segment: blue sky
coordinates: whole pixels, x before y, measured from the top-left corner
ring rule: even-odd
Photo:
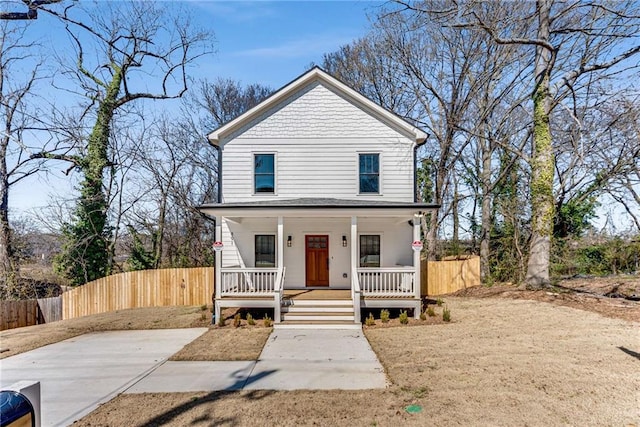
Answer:
[[[379,7],[385,3],[380,1],[242,1],[192,1],[183,2],[188,8],[193,9],[198,24],[212,29],[215,35],[216,53],[201,61],[192,72],[192,77],[214,79],[220,77],[238,80],[245,84],[258,83],[277,89],[304,72],[311,62],[321,63],[323,54],[331,52],[365,34],[369,25],[367,15],[375,14]],[[12,215],[19,216],[31,209],[45,206],[51,198],[75,197],[74,181],[61,172],[62,167],[52,167],[50,175],[30,178],[11,188],[9,208]],[[63,31],[55,31],[45,17],[29,23],[33,37],[39,37],[59,50],[69,41]],[[15,10],[22,10],[19,4]]]

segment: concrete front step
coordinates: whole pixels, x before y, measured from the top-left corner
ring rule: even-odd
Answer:
[[[362,325],[358,323],[354,323],[353,321],[334,321],[330,320],[314,321],[296,321],[289,320],[274,324],[274,329],[339,329],[358,330],[362,330]]]

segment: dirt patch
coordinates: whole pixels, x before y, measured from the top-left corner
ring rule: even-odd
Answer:
[[[45,324],[7,330],[0,332],[0,358],[4,358],[90,332],[113,330],[132,330],[186,328],[208,326],[211,321],[211,313],[208,308],[196,307],[154,307],[124,310],[83,317]]]
[[[182,350],[171,357],[170,360],[175,361],[232,361],[257,360],[273,328],[258,327],[222,328],[216,328],[211,329],[195,340],[185,346]]]
[[[444,298],[452,316],[452,323],[409,327],[383,327],[366,329],[365,333],[393,383],[388,389],[356,391],[304,391],[286,392],[264,391],[121,395],[76,423],[81,426],[152,425],[174,426],[245,425],[263,424],[289,426],[326,425],[344,426],[361,425],[485,425],[500,426],[523,425],[640,425],[637,392],[640,388],[640,324],[540,302],[505,298]],[[420,405],[420,413],[409,414],[404,409],[411,404]]]
[[[640,295],[640,276],[616,276],[605,278],[593,278],[562,280],[557,286],[547,290],[530,291],[521,289],[512,285],[481,286],[469,288],[457,292],[451,296],[459,296],[483,298],[501,298],[531,300],[551,303],[556,305],[570,307],[597,313],[607,317],[640,322],[640,302],[622,298],[621,295]],[[614,294],[619,297],[606,296]]]

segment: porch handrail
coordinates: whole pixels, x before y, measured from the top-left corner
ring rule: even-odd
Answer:
[[[277,288],[277,278],[279,270],[276,268],[221,268],[222,283],[221,296],[239,296],[243,295],[250,296],[272,296]]]
[[[356,269],[363,296],[380,296],[403,297],[411,298],[415,297],[415,269],[412,267],[362,267]]]
[[[351,295],[353,303],[354,309],[354,323],[361,323],[361,289],[358,275],[355,267],[352,271],[352,278]]]
[[[276,287],[274,297],[274,323],[281,323],[281,313],[282,301],[284,292],[284,284],[286,272],[286,267],[282,267],[282,268],[278,270],[278,273],[276,277]]]

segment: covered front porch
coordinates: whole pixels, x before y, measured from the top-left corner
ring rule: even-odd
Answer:
[[[389,203],[373,206],[368,202],[366,211],[362,205],[300,207],[264,206],[260,209],[254,207],[240,206],[211,210],[216,219],[216,240],[221,242],[216,258],[215,315],[218,319],[222,309],[228,307],[261,307],[274,308],[274,323],[296,319],[315,320],[321,311],[342,313],[334,318],[357,324],[361,323],[361,308],[368,307],[412,309],[417,318],[420,313],[420,247],[412,248],[412,243],[420,240],[420,225],[424,213],[430,206],[405,203]],[[317,316],[294,316],[294,308],[301,311],[303,305]]]

